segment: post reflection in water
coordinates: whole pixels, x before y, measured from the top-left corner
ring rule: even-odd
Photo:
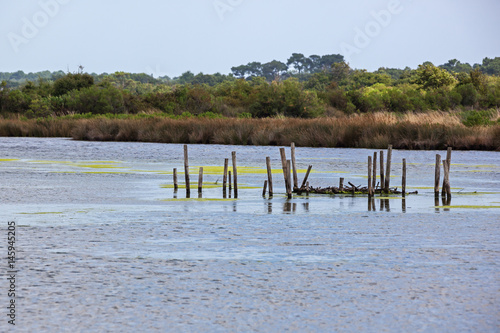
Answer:
[[[449,207],[451,204],[451,196],[445,196],[447,197],[442,197],[442,205],[446,207],[447,206]],[[450,211],[450,209],[448,208],[444,208],[444,211]]]
[[[388,199],[382,199],[380,200],[384,203],[382,203],[386,211],[388,212],[392,211],[390,209],[390,200]]]
[[[283,213],[296,213],[297,211],[298,204],[296,202],[292,202],[287,200],[287,201],[283,203]],[[273,212],[273,203],[270,199],[265,205],[268,214],[272,214]],[[304,212],[309,212],[310,208],[310,204],[309,202],[305,202],[300,205],[303,207]]]
[[[286,212],[291,212],[295,213],[296,211],[297,205],[298,204],[287,201],[284,204],[283,208],[283,212],[288,213]]]
[[[376,211],[375,202],[374,198],[372,197],[368,197],[368,211]]]
[[[439,196],[435,196],[434,200],[435,212],[438,213],[440,212],[440,208],[443,208],[443,211],[450,211],[449,207],[451,204],[451,196],[444,196],[442,197],[441,206],[440,205]]]
[[[380,199],[380,210],[378,211],[385,211],[389,212],[391,211],[390,206],[390,199]],[[368,198],[368,211],[377,211],[376,207],[377,207],[375,200],[375,198],[371,197],[373,198]],[[406,214],[407,207],[405,198],[403,198],[402,201],[402,212]]]

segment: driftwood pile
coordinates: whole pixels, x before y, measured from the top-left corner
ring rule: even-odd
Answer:
[[[303,193],[310,194],[308,193],[315,194],[362,194],[369,195],[369,189],[367,186],[355,185],[349,182],[347,183],[351,186],[346,186],[342,188],[333,186],[324,188],[320,187],[315,188],[311,187],[296,188],[293,192],[298,195],[302,195]],[[373,194],[402,194],[402,191],[399,191],[397,187],[395,188],[389,188],[387,191],[381,188],[377,186],[374,190]],[[406,194],[418,194],[418,190],[414,192],[406,192]]]

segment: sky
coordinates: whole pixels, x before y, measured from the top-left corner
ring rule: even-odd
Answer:
[[[486,57],[492,58],[500,56],[500,0],[238,0],[119,0],[28,0],[18,1],[0,0],[0,72],[35,72],[47,70],[76,72],[81,65],[87,73],[112,73],[120,71],[175,77],[189,70],[196,74],[231,73],[231,67],[258,61],[263,63],[275,60],[286,62],[293,52],[309,55],[343,54],[352,68],[376,70],[380,67],[403,68],[407,66],[414,68],[428,60],[438,66],[453,58],[472,64],[481,62]]]

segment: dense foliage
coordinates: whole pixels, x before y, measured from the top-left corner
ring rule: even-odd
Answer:
[[[149,75],[118,72],[111,74],[83,74],[83,67],[78,73],[44,72],[26,74],[21,71],[13,73],[0,73],[0,111],[4,114],[18,114],[28,118],[66,115],[71,114],[136,114],[142,112],[172,115],[200,115],[248,118],[277,117],[295,117],[310,118],[325,115],[333,115],[340,111],[347,114],[383,111],[397,112],[458,109],[464,112],[468,125],[482,124],[488,112],[479,113],[474,110],[485,110],[498,109],[500,105],[500,57],[492,59],[485,58],[482,64],[468,65],[454,59],[439,67],[427,62],[414,69],[381,68],[373,72],[350,68],[341,55],[308,56],[296,52],[285,62],[274,60],[265,64],[254,62],[232,68],[232,75],[195,73],[187,72],[173,79],[167,77],[155,78]]]

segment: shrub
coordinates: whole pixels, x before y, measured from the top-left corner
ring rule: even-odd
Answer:
[[[76,90],[93,86],[94,82],[93,76],[86,74],[74,74],[68,73],[68,74],[58,79],[54,82],[53,89],[53,94],[56,96],[60,96],[65,94],[71,91],[76,89]]]
[[[456,86],[453,91],[459,94],[461,98],[461,104],[465,106],[475,106],[478,100],[478,93],[476,89],[472,83],[466,83],[468,84],[460,85]]]
[[[470,127],[477,126],[481,126],[494,124],[495,123],[491,120],[491,116],[492,118],[494,112],[491,110],[478,110],[476,111],[469,111],[464,113],[462,123],[466,126]]]
[[[67,104],[68,108],[78,113],[104,114],[109,113],[113,114],[124,113],[125,109],[125,105],[123,96],[120,90],[110,85],[106,85],[104,86],[94,86],[78,90],[74,90],[69,94]]]

